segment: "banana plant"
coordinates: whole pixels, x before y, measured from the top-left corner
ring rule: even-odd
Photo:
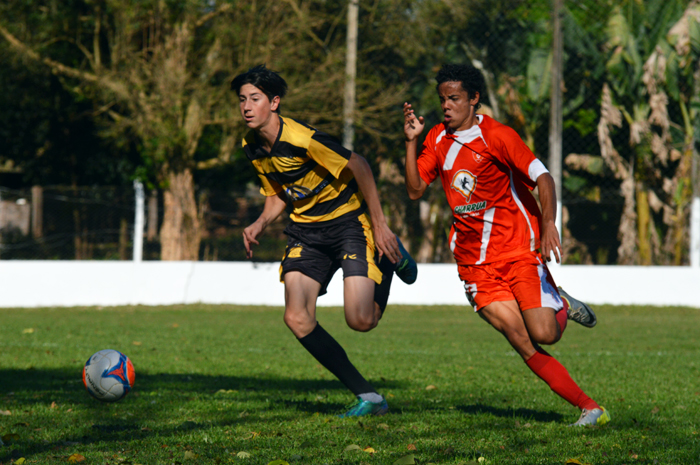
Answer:
[[[621,244],[618,250],[618,261],[623,264],[635,263],[645,265],[663,261],[660,236],[672,223],[668,212],[674,205],[673,193],[668,190],[678,168],[679,153],[673,150],[674,137],[669,109],[673,105],[666,90],[662,57],[668,57],[672,49],[668,41],[668,33],[683,15],[687,2],[679,0],[652,0],[644,2],[631,0],[622,2],[613,9],[607,23],[605,49],[607,53],[604,96],[601,111],[601,120],[598,133],[602,152],[608,166],[620,181],[625,204],[618,232]],[[618,110],[625,120],[618,123],[612,116]],[[620,144],[621,132],[627,132],[627,144]],[[662,216],[660,225],[652,212]],[[614,148],[605,152],[602,147]]]

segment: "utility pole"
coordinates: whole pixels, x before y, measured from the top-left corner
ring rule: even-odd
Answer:
[[[356,94],[356,76],[357,68],[356,66],[357,56],[359,0],[348,0],[348,7],[346,45],[346,57],[345,80],[343,118],[343,146],[350,150],[353,150],[354,136],[354,117]]]
[[[562,234],[562,140],[563,122],[562,99],[563,37],[561,25],[561,16],[563,12],[563,0],[553,0],[553,44],[552,49],[553,55],[551,75],[550,116],[549,141],[549,170],[555,182],[556,197],[557,201],[556,224],[561,238]]]

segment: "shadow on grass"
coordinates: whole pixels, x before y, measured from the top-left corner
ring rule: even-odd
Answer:
[[[338,380],[329,380],[257,377],[242,377],[195,374],[151,374],[140,372],[136,374],[135,391],[145,396],[161,390],[175,391],[184,395],[207,393],[215,393],[221,390],[245,391],[253,395],[265,395],[269,392],[289,392],[304,393],[325,390],[346,390]],[[59,369],[29,369],[25,370],[13,369],[0,369],[0,397],[11,392],[28,394],[22,401],[28,404],[45,402],[40,398],[50,394],[54,401],[64,400],[73,400],[75,393],[85,394],[82,382],[82,372],[69,368]],[[374,384],[385,389],[392,389],[404,387],[402,383],[390,380],[383,380]]]
[[[458,406],[457,409],[469,415],[481,415],[485,413],[502,418],[509,418],[514,419],[518,418],[524,420],[534,420],[540,422],[561,422],[565,418],[561,414],[554,412],[546,412],[535,410],[522,408],[512,409],[507,409],[495,407],[489,405],[477,404],[463,406]]]
[[[118,443],[125,441],[146,441],[155,437],[164,439],[214,428],[233,428],[251,422],[259,422],[261,416],[275,415],[277,421],[293,421],[299,418],[299,412],[316,413],[333,415],[342,411],[345,405],[325,399],[313,400],[313,394],[334,391],[347,392],[346,388],[337,380],[220,376],[197,374],[159,374],[137,373],[134,390],[122,401],[116,405],[104,404],[89,397],[82,383],[82,372],[72,367],[52,369],[0,369],[0,410],[11,410],[12,416],[5,416],[0,433],[17,432],[23,440],[0,448],[0,463],[26,456],[54,453],[57,458],[77,444]],[[64,431],[59,438],[49,441],[26,440],[41,430]],[[206,421],[191,421],[186,412],[192,408],[204,413],[225,410]],[[401,383],[383,379],[377,386],[383,389],[402,388]],[[149,429],[154,420],[166,424]],[[348,391],[348,401],[353,398]]]

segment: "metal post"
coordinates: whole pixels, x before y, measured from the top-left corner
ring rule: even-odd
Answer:
[[[343,145],[348,149],[353,151],[354,135],[353,116],[355,111],[356,89],[356,70],[358,30],[359,0],[348,0],[348,18],[346,44],[346,62],[344,99],[343,118]]]
[[[563,37],[561,25],[561,17],[563,9],[563,0],[553,0],[553,56],[551,74],[550,118],[549,139],[549,170],[555,182],[557,205],[556,225],[561,238],[563,236],[562,227],[562,133],[563,124],[562,103],[562,83]]]
[[[136,198],[135,209],[134,235],[133,244],[133,262],[142,262],[143,250],[144,222],[145,215],[144,214],[145,194],[143,184],[138,180],[134,180],[135,198]]]

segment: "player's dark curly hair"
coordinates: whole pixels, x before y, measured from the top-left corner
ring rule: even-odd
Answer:
[[[264,63],[250,68],[247,72],[237,75],[231,82],[231,90],[238,94],[242,86],[246,84],[251,84],[259,89],[271,100],[276,96],[282,98],[286,95],[287,89],[287,84],[283,78],[277,73],[267,68]],[[276,109],[279,112],[281,105]]]
[[[482,72],[471,64],[444,64],[438,72],[436,77],[437,83],[436,90],[443,82],[461,82],[461,86],[467,93],[470,98],[473,98],[478,91],[480,101],[476,104],[475,109],[480,109],[482,97],[485,96],[486,85]]]

